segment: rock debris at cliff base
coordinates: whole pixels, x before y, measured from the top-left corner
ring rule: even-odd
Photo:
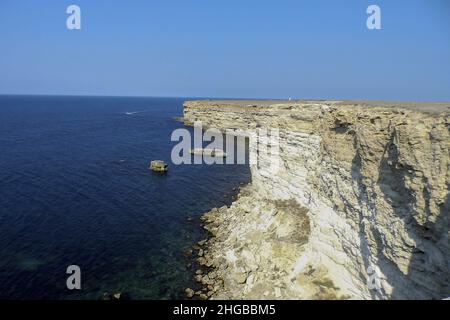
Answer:
[[[215,209],[205,215],[206,227],[213,236],[206,244],[207,257],[200,257],[215,271],[210,297],[232,299],[439,299],[450,297],[450,244],[449,239],[450,189],[450,104],[319,101],[195,101],[185,103],[184,118],[186,123],[201,121],[206,126],[224,130],[230,128],[248,130],[259,128],[278,128],[280,132],[280,149],[281,169],[274,175],[263,167],[269,162],[261,153],[258,166],[252,166],[252,184],[244,189],[230,208]],[[369,286],[375,274],[378,282],[376,288]]]

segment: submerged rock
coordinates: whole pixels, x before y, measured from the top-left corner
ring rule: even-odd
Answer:
[[[104,292],[100,300],[113,300],[117,301],[120,300],[124,300],[124,295],[120,292],[112,293]]]
[[[193,297],[195,293],[193,292],[195,291],[190,288],[186,288],[185,291],[187,298],[191,298]]]

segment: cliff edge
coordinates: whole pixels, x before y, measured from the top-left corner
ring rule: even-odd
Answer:
[[[190,124],[200,120],[205,126],[221,129],[240,129],[249,132],[258,128],[279,129],[279,168],[275,173],[269,169],[271,159],[250,145],[250,152],[259,161],[251,165],[252,183],[242,190],[238,198],[231,206],[212,210],[204,215],[206,227],[212,234],[200,258],[200,263],[215,267],[213,272],[197,277],[208,289],[212,298],[239,299],[440,299],[450,297],[450,103],[400,103],[349,101],[191,101],[184,104],[184,121]]]

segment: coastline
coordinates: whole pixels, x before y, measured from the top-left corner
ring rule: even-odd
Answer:
[[[251,182],[246,183],[241,182],[239,187],[232,191],[237,191],[236,195],[232,197],[232,202],[229,206],[225,205],[221,207],[216,207],[207,212],[202,214],[200,218],[202,222],[203,229],[207,231],[207,237],[193,245],[189,253],[195,264],[195,280],[201,287],[198,291],[191,288],[186,288],[185,293],[187,298],[197,298],[202,300],[211,299],[222,296],[225,292],[224,287],[224,274],[220,267],[221,265],[220,255],[217,255],[214,245],[220,243],[217,240],[218,223],[217,219],[224,214],[239,201],[242,195],[246,193],[251,186]]]
[[[252,300],[275,299],[291,300],[300,299],[347,299],[351,296],[342,294],[329,278],[325,269],[308,268],[306,275],[297,280],[295,284],[296,288],[301,287],[303,296],[299,296],[297,290],[292,290],[287,286],[285,281],[286,277],[293,276],[292,271],[285,267],[291,264],[286,259],[286,252],[301,254],[308,240],[310,232],[310,222],[306,214],[308,210],[292,201],[273,201],[261,198],[250,183],[241,189],[237,199],[229,207],[225,206],[213,209],[203,214],[201,218],[204,223],[204,228],[208,233],[208,237],[193,246],[196,256],[196,260],[201,269],[196,270],[195,279],[203,288],[194,293],[199,299],[238,300],[243,298]],[[260,226],[269,222],[265,231],[273,238],[275,243],[279,237],[278,232],[274,226],[270,229],[271,218],[276,216],[287,225],[294,225],[301,232],[296,232],[294,236],[286,237],[274,249],[263,253],[257,248],[258,244],[267,240],[267,235],[257,231],[256,225]],[[252,233],[251,240],[242,242],[238,237],[228,237],[235,230],[245,233]],[[235,250],[248,258],[246,263],[238,263],[233,253]],[[263,215],[255,222],[255,213],[267,212],[271,216]],[[303,216],[300,225],[297,216]],[[252,207],[257,202],[258,206]]]
[[[449,131],[450,104],[407,104],[328,101],[265,101],[261,102],[235,101],[194,101],[185,103],[184,116],[186,125],[201,120],[207,128],[253,130],[257,128],[280,128],[282,170],[273,175],[267,167],[271,160],[258,155],[259,167],[251,166],[251,184],[241,190],[237,200],[227,207],[212,210],[204,214],[205,228],[211,235],[197,251],[199,263],[207,267],[206,271],[196,275],[196,279],[206,288],[202,298],[222,299],[439,299],[444,297],[450,285],[448,259],[450,250],[448,236],[450,144]],[[376,275],[376,288],[372,289],[369,282]]]

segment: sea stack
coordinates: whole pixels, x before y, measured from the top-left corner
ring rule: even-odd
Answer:
[[[168,170],[168,164],[161,160],[152,160],[150,164],[150,169],[155,172],[167,172]]]

